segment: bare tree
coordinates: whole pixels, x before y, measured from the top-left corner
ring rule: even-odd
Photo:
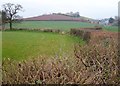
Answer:
[[[5,3],[7,4],[3,4],[3,10],[6,14],[7,18],[8,21],[7,21],[10,25],[10,29],[12,29],[12,25],[13,21],[16,17],[18,15],[16,15],[20,10],[21,12],[23,7],[19,4],[15,4],[17,5],[10,3]]]

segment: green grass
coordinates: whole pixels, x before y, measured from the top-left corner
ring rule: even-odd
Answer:
[[[89,27],[93,27],[96,25],[94,24],[80,22],[70,21],[24,21],[20,23],[15,23],[13,24],[13,28],[31,28],[29,29],[34,28],[42,28],[55,29],[59,29],[64,31],[68,31],[72,28],[78,28]]]
[[[64,55],[73,55],[74,45],[76,43],[84,44],[84,40],[83,42],[80,38],[68,35],[62,35],[55,33],[36,32],[20,31],[4,31],[2,34],[3,37],[2,38],[3,42],[2,40],[2,49],[3,59],[5,58],[9,58],[17,60],[20,60],[29,58],[33,58],[39,56],[45,56],[49,57],[57,55],[63,56],[62,55],[66,56]]]
[[[36,29],[40,28],[44,29],[42,28],[53,29],[59,29],[63,31],[70,31],[71,28],[81,28],[90,27],[99,26],[103,27],[103,29],[108,31],[117,32],[118,31],[118,27],[116,26],[104,26],[96,24],[92,24],[83,22],[67,21],[24,21],[20,23],[15,23],[13,24],[13,28],[23,28],[34,29],[38,28]]]
[[[118,31],[118,26],[105,26],[103,27],[104,29],[105,30],[114,32],[120,32],[120,30]]]

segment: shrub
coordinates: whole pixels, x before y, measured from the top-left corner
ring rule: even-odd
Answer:
[[[91,32],[87,30],[79,29],[71,29],[70,33],[73,35],[78,36],[88,43],[91,37],[89,36],[91,36]]]
[[[118,47],[119,49],[118,44],[119,46],[118,41],[118,35],[117,33],[103,32],[93,32],[90,41],[87,45],[83,46],[75,46],[75,50],[74,50],[76,58],[78,58],[84,66],[85,67],[87,72],[86,75],[89,74],[90,74],[90,75],[86,81],[85,83],[90,84],[88,83],[97,84],[119,84],[120,82],[120,77],[119,79],[120,74],[119,69],[119,54],[118,54],[119,52]]]
[[[51,29],[44,29],[44,32],[53,32],[53,30]]]

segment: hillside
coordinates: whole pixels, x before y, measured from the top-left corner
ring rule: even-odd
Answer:
[[[25,18],[22,20],[31,21],[74,21],[87,22],[87,19],[86,19],[82,17],[73,17],[65,15],[59,14],[51,14],[47,15],[43,15],[34,17]]]

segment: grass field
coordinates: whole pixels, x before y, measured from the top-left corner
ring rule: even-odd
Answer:
[[[64,57],[66,55],[72,55],[73,53],[73,49],[74,43],[77,43],[84,44],[84,43],[80,38],[68,35],[62,35],[54,33],[37,32],[19,31],[6,31],[2,33],[2,49],[3,59],[5,58],[9,58],[17,60],[22,60],[27,58],[40,56],[40,55],[49,57],[51,56],[58,55],[62,56],[64,53]]]
[[[29,29],[34,28],[43,28],[54,29],[58,29],[66,31],[68,31],[72,28],[76,28],[89,27],[93,27],[96,25],[94,24],[80,22],[70,21],[24,21],[20,23],[17,23],[13,24],[13,27],[16,28],[31,28]]]
[[[20,59],[42,55],[49,55],[47,56],[58,54],[64,53],[68,52],[72,54],[71,52],[73,52],[73,44],[75,43],[77,43],[82,40],[78,40],[80,39],[76,37],[71,37],[68,35],[63,35],[52,33],[34,32],[23,32],[17,31],[19,32],[12,31],[14,32],[8,31],[3,32],[3,57],[6,58]],[[40,28],[55,29],[59,29],[64,31],[68,31],[72,28],[76,28],[93,27],[97,25],[95,24],[85,23],[81,22],[67,21],[24,21],[20,23],[15,23],[13,24],[13,28],[26,28],[31,29]],[[104,30],[112,31],[114,32],[118,31],[118,27],[112,26],[103,26]]]
[[[120,29],[119,31],[117,26],[104,26],[104,28],[103,26],[104,30],[115,32],[120,32]]]
[[[107,32],[99,32],[93,33],[93,36],[91,37],[91,41],[87,44],[80,46],[76,44],[74,48],[73,47],[74,43],[79,43],[79,41],[82,45],[83,43],[79,38],[70,36],[68,35],[63,35],[52,33],[38,32],[12,31],[7,31],[3,32],[3,56],[6,57],[12,58],[13,59],[3,59],[2,68],[2,83],[6,84],[24,84],[22,83],[31,84],[51,84],[49,83],[56,84],[108,84],[119,84],[120,82],[119,71],[119,67],[118,63],[119,59],[118,50],[118,37],[117,39],[118,34],[116,32],[115,34]],[[29,58],[30,57],[36,57],[35,59],[28,59],[24,61],[25,58]],[[44,56],[37,58],[37,54],[38,55],[43,55],[45,54],[48,56]],[[74,59],[72,55],[74,49]],[[52,55],[56,55],[51,58],[49,57]],[[15,59],[19,61],[17,61],[11,60]],[[22,61],[20,60],[23,59]]]
[[[117,51],[118,46],[117,35],[119,34],[111,34],[111,32],[105,32],[99,31],[95,33],[93,31],[93,35],[90,42],[87,44],[79,38],[77,37],[66,34],[57,33],[30,31],[24,30],[26,31],[15,30],[17,31],[3,31],[2,36],[2,57],[3,55],[2,64],[2,82],[5,84],[12,84],[10,83],[21,84],[25,83],[32,84],[43,84],[41,83],[48,84],[52,83],[55,84],[77,84],[75,83],[82,84],[116,84],[120,82],[120,80],[118,74],[119,65],[117,65],[118,61],[118,49]],[[80,44],[84,46],[80,46],[77,44]],[[115,31],[113,30],[111,29],[111,31]]]
[[[104,30],[111,31],[115,32],[118,31],[118,27],[116,26],[104,26],[96,24],[92,24],[83,22],[67,21],[24,21],[20,23],[15,23],[13,24],[13,28],[27,28],[31,29],[40,28],[55,29],[59,29],[64,31],[68,31],[72,28],[79,28],[90,27],[99,26],[103,27]]]

